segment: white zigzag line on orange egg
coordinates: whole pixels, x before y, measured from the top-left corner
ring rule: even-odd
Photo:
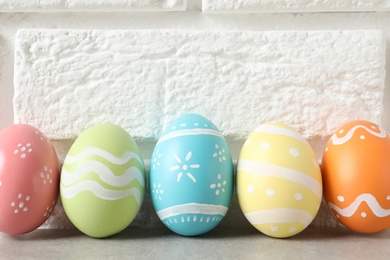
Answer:
[[[366,202],[369,207],[372,211],[377,217],[385,217],[390,215],[390,209],[385,209],[381,207],[376,199],[373,195],[367,193],[359,195],[349,206],[348,206],[344,208],[341,208],[330,202],[328,204],[329,208],[333,209],[334,210],[339,214],[345,217],[350,217],[355,214],[355,213],[359,207],[362,202]]]
[[[380,132],[381,133],[378,133],[364,126],[360,125],[359,125],[350,129],[345,136],[339,138],[336,134],[332,135],[331,140],[334,145],[340,145],[345,143],[349,141],[353,136],[356,130],[360,128],[364,129],[371,134],[380,138],[386,138],[387,134],[383,129],[379,128]]]
[[[61,181],[64,185],[68,186],[77,181],[85,175],[89,173],[95,173],[99,176],[101,180],[108,184],[112,186],[118,187],[122,187],[127,185],[137,178],[138,182],[144,187],[145,183],[143,174],[139,169],[133,166],[127,169],[122,175],[118,176],[114,175],[114,174],[109,167],[102,163],[97,161],[87,161],[72,172],[68,172],[64,167],[61,173]]]
[[[69,187],[65,187],[62,183],[60,186],[60,193],[63,198],[70,199],[74,197],[78,194],[85,191],[89,191],[93,193],[97,197],[104,200],[111,200],[109,201],[117,200],[133,195],[136,200],[138,205],[140,205],[142,200],[140,192],[137,188],[132,188],[125,190],[110,190],[105,188],[98,183],[90,180],[86,180],[75,184],[75,185]]]
[[[96,147],[88,147],[76,155],[72,156],[68,154],[65,159],[64,163],[68,164],[72,164],[77,162],[87,157],[95,155],[99,156],[110,162],[114,164],[121,165],[128,163],[130,160],[135,159],[141,164],[142,168],[144,168],[144,166],[142,158],[137,154],[133,152],[129,151],[124,152],[122,156],[121,157],[117,157],[106,151],[100,148]]]

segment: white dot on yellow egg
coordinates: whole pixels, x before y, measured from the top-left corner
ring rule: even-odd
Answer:
[[[289,151],[290,155],[294,156],[292,157],[296,157],[300,156],[300,152],[297,150],[293,148],[290,148]]]
[[[253,193],[254,191],[254,189],[252,185],[248,185],[248,191],[249,193]]]
[[[296,193],[294,196],[296,200],[301,201],[303,197],[301,193]]]
[[[276,226],[272,226],[270,227],[271,231],[275,232],[278,231],[278,227]]]
[[[275,195],[275,191],[272,189],[267,189],[266,191],[266,195],[270,197],[274,196]]]
[[[296,231],[296,227],[292,227],[289,229],[289,233],[290,232],[292,233]]]
[[[264,150],[268,150],[270,148],[270,144],[268,142],[264,142],[261,144],[261,148]]]

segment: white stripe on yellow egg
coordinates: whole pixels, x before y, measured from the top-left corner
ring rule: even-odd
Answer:
[[[313,218],[311,214],[304,210],[295,209],[287,208],[276,208],[278,209],[264,210],[260,210],[252,212],[245,214],[246,218],[254,225],[260,224],[279,223],[291,223],[291,217],[295,219],[299,223],[303,224],[305,226],[309,225]]]
[[[244,213],[253,212],[259,210],[266,210],[276,208],[288,208],[304,210],[311,214],[314,217],[317,211],[317,205],[319,205],[321,201],[321,197],[319,197],[314,193],[312,189],[295,182],[285,179],[277,177],[257,175],[241,171],[238,182],[240,188],[239,201]]]
[[[275,177],[291,181],[301,185],[313,191],[314,195],[321,199],[322,195],[322,184],[317,179],[313,177],[295,170],[274,165],[260,162],[256,162],[245,160],[240,160],[237,168],[239,172],[240,171],[245,172],[249,174],[258,175],[264,177]]]
[[[306,144],[308,144],[306,140],[298,133],[292,128],[291,128],[286,125],[280,123],[274,122],[270,122],[272,123],[264,124],[262,125],[255,130],[254,133],[260,133],[265,134],[278,135],[287,136],[300,141]]]

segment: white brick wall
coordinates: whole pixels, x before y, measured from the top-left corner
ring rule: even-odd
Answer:
[[[324,0],[320,1],[304,0],[242,0],[238,1],[234,0],[203,0],[203,12],[247,12],[251,13],[262,12],[269,12],[273,13],[280,12],[346,12],[379,11],[390,10],[390,0],[374,1],[336,0]]]
[[[282,120],[294,126],[307,137],[320,157],[327,138],[332,130],[346,119],[362,118],[381,123],[390,132],[390,18],[389,1],[233,1],[242,5],[233,6],[230,0],[134,1],[37,1],[0,0],[0,129],[14,122],[28,122],[36,125],[53,138],[62,160],[74,139],[88,125],[105,121],[112,121],[124,126],[136,136],[147,163],[157,138],[166,124],[183,112],[199,112],[210,118],[227,136],[235,160],[246,135],[261,122],[269,120]],[[133,226],[154,227],[161,225],[154,212],[147,195],[145,202]],[[237,227],[249,226],[234,199],[230,210],[222,225]],[[66,228],[71,226],[60,205],[44,227]],[[337,226],[337,222],[323,205],[313,224],[317,226]],[[91,102],[80,102],[86,96],[90,96]],[[112,108],[113,97],[119,100]],[[149,3],[141,7],[139,3]]]
[[[82,11],[93,12],[97,11],[101,12],[114,11],[184,11],[186,7],[186,0],[150,0],[146,1],[140,0],[85,0],[87,1],[74,0],[0,0],[0,12],[18,12],[23,11],[27,12],[42,11]]]
[[[379,123],[381,118],[385,72],[384,67],[385,52],[383,34],[379,31],[265,32],[211,32],[189,31],[79,31],[57,30],[23,30],[18,33],[16,41],[14,106],[15,122],[33,124],[53,139],[64,139],[75,138],[88,127],[101,122],[111,122],[120,125],[130,132],[137,140],[156,141],[166,125],[183,113],[193,112],[202,114],[218,125],[229,140],[244,140],[257,126],[266,121],[281,120],[301,131],[305,137],[326,139],[338,126],[352,118],[366,119]]]

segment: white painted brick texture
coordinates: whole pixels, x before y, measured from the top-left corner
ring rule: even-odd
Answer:
[[[0,0],[0,12],[25,11],[23,12],[44,11],[105,11],[103,12],[112,11],[184,11],[186,8],[187,0],[150,0],[146,1],[142,0],[87,0],[83,1],[77,0],[6,0]]]
[[[230,141],[244,140],[252,130],[265,121],[283,121],[293,126],[308,139],[325,140],[338,126],[352,119],[366,119],[377,123],[381,121],[385,71],[385,41],[381,31],[291,31],[243,32],[187,31],[165,30],[123,31],[33,30],[25,29],[17,33],[15,61],[14,119],[16,123],[27,123],[36,126],[53,139],[75,138],[88,127],[97,123],[110,122],[120,125],[130,132],[138,141],[156,141],[166,125],[183,113],[193,112],[202,114],[216,124]]]
[[[345,12],[347,11],[352,12],[375,11],[390,11],[390,0],[369,1],[361,0],[363,1],[347,0],[321,0],[317,1],[307,0],[238,0],[202,0],[202,10],[205,12],[235,12],[256,13],[267,12],[271,13],[286,12]]]

